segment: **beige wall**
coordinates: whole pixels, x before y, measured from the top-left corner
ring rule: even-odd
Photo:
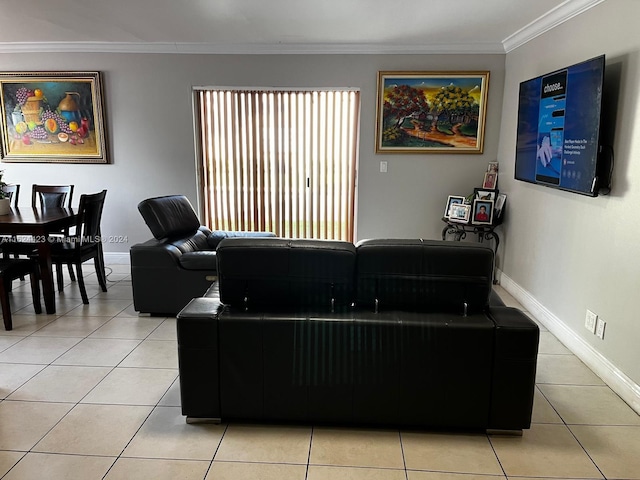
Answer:
[[[217,55],[64,53],[60,54],[0,54],[0,71],[98,70],[103,72],[112,165],[4,164],[6,180],[30,187],[31,183],[75,182],[79,193],[108,189],[103,231],[104,235],[127,235],[130,243],[105,245],[107,252],[127,252],[131,244],[145,240],[150,236],[136,209],[138,201],[151,196],[182,193],[196,203],[196,187],[191,92],[193,85],[221,86],[298,87],[351,87],[360,89],[362,102],[358,183],[357,222],[358,238],[381,237],[411,237],[438,238],[443,225],[440,220],[448,194],[469,194],[480,184],[485,166],[497,156],[504,73],[504,55]],[[479,155],[375,155],[374,150],[375,111],[377,74],[379,70],[455,71],[460,70],[487,70],[491,71],[485,146],[485,154]],[[380,160],[388,161],[388,174],[379,173]],[[29,205],[27,195],[20,200],[22,204]]]
[[[507,54],[505,84],[499,152],[501,190],[508,193],[508,213],[502,250],[504,273],[554,318],[581,340],[609,363],[638,385],[640,381],[640,317],[637,306],[640,289],[640,105],[638,95],[640,83],[640,31],[636,22],[640,15],[640,2],[633,0],[608,0]],[[591,198],[513,180],[516,131],[518,85],[522,81],[601,54],[606,54],[607,79],[618,77],[619,99],[612,109],[617,109],[615,143],[615,168],[611,195]],[[587,307],[607,321],[605,340],[601,340],[583,328]]]

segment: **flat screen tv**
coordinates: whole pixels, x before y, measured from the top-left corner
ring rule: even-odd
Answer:
[[[598,176],[604,170],[598,164],[601,149],[600,138],[605,59],[603,55],[520,83],[515,168],[515,179],[591,196],[595,196],[607,180]]]

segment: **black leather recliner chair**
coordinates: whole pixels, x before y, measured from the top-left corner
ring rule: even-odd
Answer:
[[[176,315],[192,298],[202,296],[217,278],[216,261],[216,246],[224,238],[232,237],[275,236],[269,232],[242,232],[212,231],[201,223],[189,200],[184,195],[170,195],[146,199],[139,203],[138,209],[152,233],[154,238],[131,247],[130,252],[134,307],[136,311],[156,315]]]

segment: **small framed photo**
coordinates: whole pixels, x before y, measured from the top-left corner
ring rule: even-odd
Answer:
[[[499,194],[495,202],[495,214],[497,218],[501,217],[502,211],[506,202],[507,195],[505,194]]]
[[[498,190],[495,189],[491,190],[479,188],[474,188],[474,197],[475,199],[486,200],[491,200],[495,201],[498,195]]]
[[[449,195],[448,198],[444,214],[444,218],[449,218],[452,205],[459,204],[463,204],[465,200],[465,197],[461,196],[457,196]]]
[[[497,185],[497,173],[491,172],[489,172],[489,171],[485,173],[482,188],[484,189],[493,190],[491,189],[496,189]]]
[[[494,206],[494,200],[482,200],[476,199],[473,203],[472,223],[478,225],[491,225],[493,220]]]
[[[450,221],[462,223],[468,223],[469,221],[471,210],[471,205],[467,204],[453,204],[451,207],[449,218]]]
[[[498,173],[498,171],[499,165],[497,161],[495,162],[489,162],[488,165],[487,172],[492,173]]]

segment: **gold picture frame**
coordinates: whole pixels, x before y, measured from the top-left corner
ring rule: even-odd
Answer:
[[[478,154],[483,152],[489,77],[489,71],[448,72],[380,71],[378,75],[377,91],[376,140],[376,153],[474,153]]]
[[[3,162],[60,163],[108,163],[101,72],[0,72],[0,156]]]

